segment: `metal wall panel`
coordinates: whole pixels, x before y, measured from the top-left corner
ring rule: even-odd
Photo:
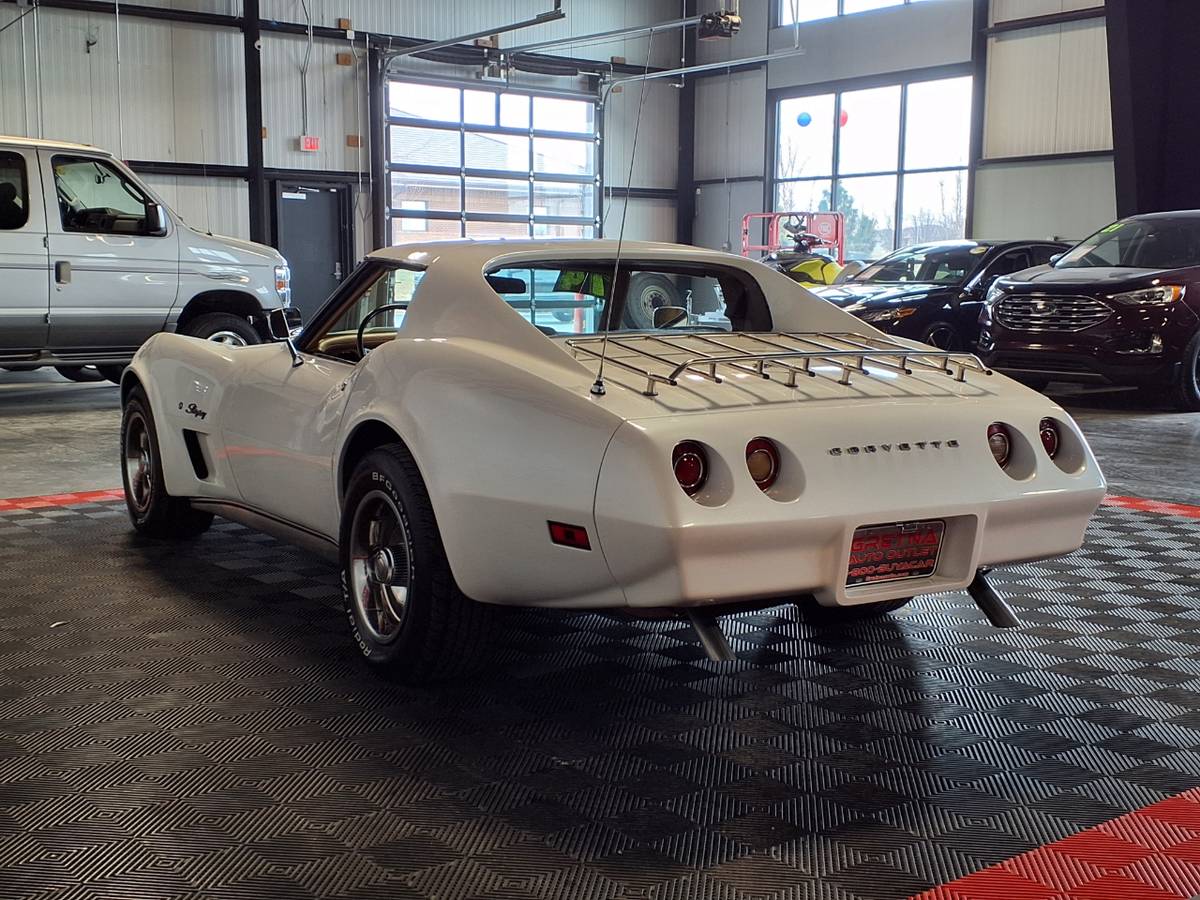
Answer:
[[[0,36],[0,132],[38,135],[37,99],[42,101],[41,132],[43,137],[78,141],[104,147],[125,158],[232,164],[245,164],[244,83],[240,35],[229,30],[127,17],[120,21],[120,92],[117,88],[117,21],[114,16],[44,8],[26,18],[26,52],[22,61],[19,25]],[[33,39],[33,18],[38,17],[41,83],[39,89]]]
[[[607,186],[665,188],[673,189],[677,186],[679,136],[678,131],[679,90],[662,80],[645,81],[645,96],[633,170],[630,179],[630,158],[642,83],[627,84],[621,93],[610,93],[605,106],[602,145],[604,152],[604,181]]]
[[[976,174],[974,203],[976,236],[983,238],[1044,238],[1081,239],[1117,218],[1112,158],[1093,158],[1076,160],[1052,160],[1017,163],[998,163],[980,167]]]
[[[1029,29],[993,37],[989,41],[984,152],[986,158],[1083,152],[1112,149],[1111,109],[1109,95],[1106,32],[1102,19]]]
[[[762,180],[723,184],[707,184],[700,187],[697,192],[695,242],[699,246],[739,253],[741,245],[741,219],[746,213],[763,211],[764,184]],[[762,242],[761,227],[754,234],[755,242]]]
[[[993,25],[998,23],[1021,19],[1104,6],[1104,0],[992,0],[990,15],[990,21]]]
[[[764,170],[766,135],[769,127],[765,72],[762,68],[721,77],[700,79],[696,92],[695,177],[700,180],[726,177],[761,176]]]
[[[624,239],[629,240],[641,240],[674,242],[676,234],[676,203],[671,200],[634,198],[628,201],[622,198],[605,199],[604,207],[605,211],[602,232],[598,236],[616,240],[621,232],[622,216],[625,216]]]
[[[167,205],[181,216],[189,225],[202,231],[245,239],[249,239],[249,204],[247,184],[241,179],[143,175],[147,184],[166,201]]]

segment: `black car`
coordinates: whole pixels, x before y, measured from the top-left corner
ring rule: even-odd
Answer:
[[[979,337],[979,314],[989,288],[998,277],[1047,263],[1051,257],[1069,249],[1069,244],[1047,241],[990,241],[958,240],[922,244],[899,250],[870,265],[840,284],[813,289],[816,293],[881,330],[949,350],[973,350]]]
[[[993,285],[982,313],[980,348],[988,364],[1038,389],[1053,381],[1142,387],[1152,399],[1166,398],[1182,410],[1200,411],[1200,210],[1140,215],[1110,224],[1056,260],[1053,264],[1005,277]]]

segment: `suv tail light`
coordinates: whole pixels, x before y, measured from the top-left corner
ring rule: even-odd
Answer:
[[[761,490],[766,491],[776,482],[780,469],[780,459],[777,447],[772,441],[766,438],[760,437],[752,440],[746,445],[746,460],[747,468],[753,480]]]
[[[1006,466],[1011,456],[1012,444],[1011,436],[1006,426],[1000,423],[994,423],[988,427],[987,434],[988,445],[997,464],[1002,468]]]
[[[672,453],[672,463],[675,476],[680,486],[690,496],[694,496],[703,486],[708,476],[708,460],[703,446],[694,441],[683,441],[676,445]]]
[[[1054,420],[1047,418],[1042,420],[1039,425],[1039,433],[1042,444],[1048,455],[1052,460],[1056,457],[1061,446],[1061,438],[1058,426]]]

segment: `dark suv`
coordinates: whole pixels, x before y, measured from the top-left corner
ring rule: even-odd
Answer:
[[[994,283],[981,314],[980,350],[988,364],[1039,389],[1053,381],[1139,386],[1158,392],[1166,389],[1175,405],[1184,410],[1200,410],[1200,210],[1140,215],[1111,224],[1064,254],[1050,265],[1007,276]]]

